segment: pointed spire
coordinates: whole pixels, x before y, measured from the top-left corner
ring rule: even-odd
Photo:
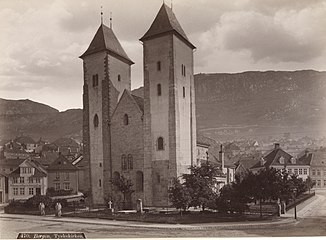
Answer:
[[[102,5],[101,8],[101,24],[103,24],[103,14]]]
[[[155,37],[173,33],[186,43],[189,47],[190,46],[193,50],[195,47],[188,39],[185,33],[177,19],[171,8],[169,7],[164,3],[163,4],[155,18],[153,22],[148,30],[140,40],[141,41],[147,40]]]
[[[171,10],[173,10],[173,0],[171,0]]]
[[[86,56],[99,52],[104,51],[106,51],[113,54],[121,59],[127,63],[131,65],[135,63],[128,57],[128,56],[122,47],[119,41],[112,30],[112,29],[103,24],[101,24],[85,53],[79,57],[83,59]]]

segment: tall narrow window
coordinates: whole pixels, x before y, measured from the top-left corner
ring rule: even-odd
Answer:
[[[159,60],[157,63],[157,71],[161,71],[161,62]]]
[[[186,94],[185,91],[185,87],[183,87],[183,97],[184,99]]]
[[[133,168],[133,158],[131,154],[128,154],[128,158],[127,161],[128,159],[128,164],[127,168],[130,170],[134,169]]]
[[[129,118],[127,114],[124,115],[123,123],[124,121],[124,125],[128,125],[129,123]]]
[[[118,78],[119,83],[121,80],[121,75],[119,73]]]
[[[99,181],[99,187],[102,187],[102,182],[100,178]]]
[[[94,87],[98,86],[98,74],[96,74],[92,76],[92,80],[93,86]]]
[[[162,92],[161,91],[161,84],[157,84],[157,95],[160,96],[161,96]]]
[[[126,155],[123,154],[121,157],[121,167],[123,171],[126,170],[127,170],[127,166]]]
[[[164,150],[164,141],[162,137],[159,137],[157,141],[157,149],[160,150]]]
[[[99,119],[97,114],[95,114],[93,121],[94,127],[98,127],[99,123]]]
[[[181,70],[182,76],[186,76],[186,69],[185,65],[182,64],[181,66]]]

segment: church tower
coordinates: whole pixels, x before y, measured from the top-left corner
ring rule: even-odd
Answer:
[[[131,85],[131,66],[133,63],[123,49],[112,29],[102,24],[101,24],[96,33],[88,48],[84,54],[79,57],[83,60],[83,72],[84,76],[83,95],[83,131],[84,153],[84,160],[89,163],[89,169],[86,170],[85,183],[90,191],[93,205],[103,204],[105,195],[109,190],[109,180],[111,177],[111,141],[110,122],[112,114],[125,88],[130,91]]]
[[[168,198],[168,189],[171,185],[172,179],[180,176],[185,173],[189,172],[188,168],[195,162],[196,136],[196,129],[195,106],[194,102],[195,96],[193,70],[193,51],[195,47],[188,39],[172,10],[167,5],[163,4],[149,29],[141,39],[143,43],[144,67],[144,180],[145,202],[146,206],[167,206],[170,204]]]

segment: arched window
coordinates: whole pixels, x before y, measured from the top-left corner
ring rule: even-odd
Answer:
[[[94,127],[98,127],[99,123],[99,119],[97,114],[95,114],[93,121]]]
[[[157,95],[160,96],[161,96],[162,92],[161,94],[161,84],[157,84]]]
[[[121,75],[119,73],[118,78],[119,83],[121,80]]]
[[[124,125],[128,125],[129,123],[129,118],[127,114],[124,115],[123,123],[124,121]]]
[[[157,63],[157,71],[161,71],[161,62],[159,60]]]
[[[137,171],[136,174],[136,192],[142,192],[144,188],[143,185],[144,179],[143,172],[139,171]]]
[[[127,162],[128,160],[127,165],[128,163],[127,168],[127,169],[132,170],[133,168],[133,158],[131,154],[128,154]]]
[[[127,162],[126,155],[123,154],[121,157],[121,166],[122,170],[127,170]]]
[[[160,150],[164,150],[164,141],[162,137],[159,137],[157,141],[157,149]]]

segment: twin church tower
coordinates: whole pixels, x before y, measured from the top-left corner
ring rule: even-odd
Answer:
[[[144,85],[142,94],[131,92],[131,65],[135,63],[128,57],[111,28],[101,24],[85,53],[80,57],[83,61],[84,84],[83,89],[83,126],[84,160],[88,162],[89,167],[84,180],[91,192],[91,198],[94,205],[104,204],[108,200],[119,202],[124,201],[135,203],[135,199],[142,199],[145,206],[169,206],[168,191],[173,179],[189,171],[189,167],[195,163],[196,155],[196,134],[195,97],[193,69],[193,51],[195,47],[188,39],[171,8],[163,4],[149,29],[140,40],[143,44]],[[123,176],[132,182],[134,192],[125,199],[115,191],[110,180]]]

